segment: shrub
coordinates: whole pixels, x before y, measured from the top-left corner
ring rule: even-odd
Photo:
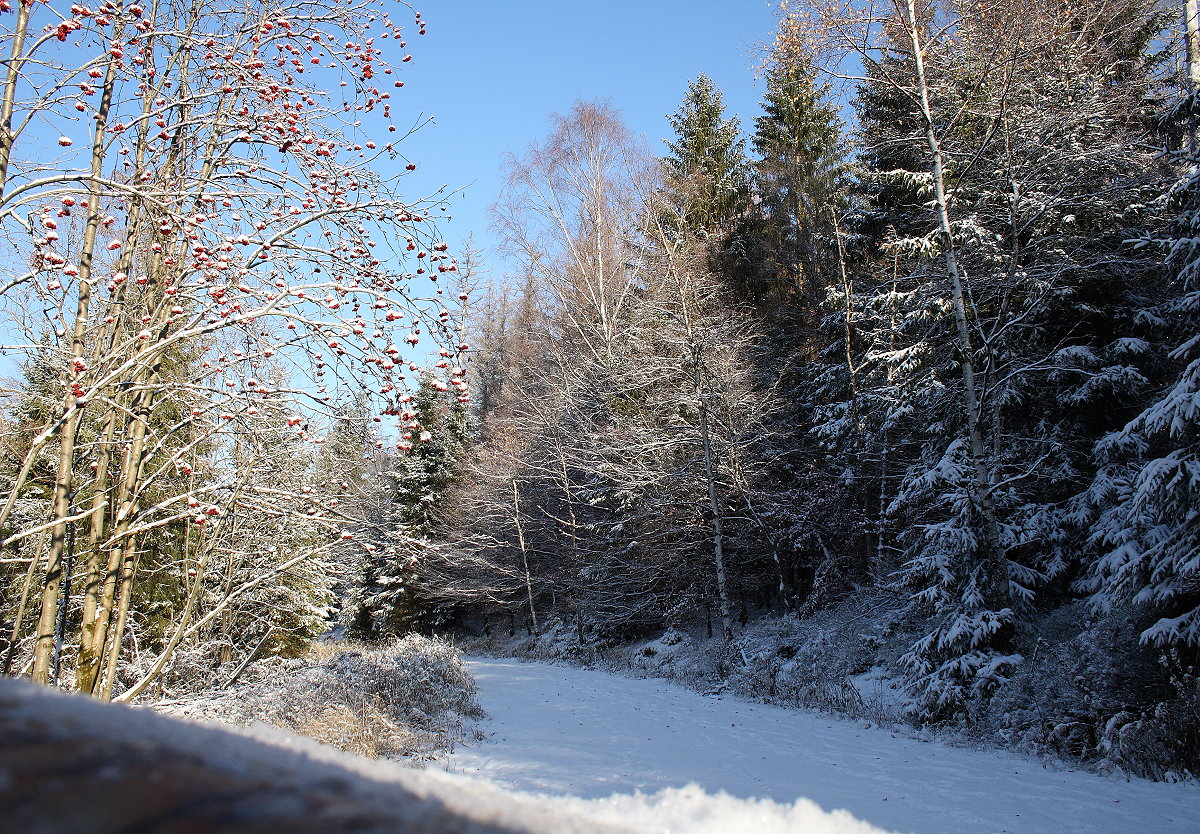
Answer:
[[[1118,770],[1151,779],[1168,780],[1200,772],[1200,693],[1193,664],[1177,652],[1160,652],[1138,642],[1146,623],[1138,610],[1126,609],[1093,618],[1082,602],[1066,605],[1041,617],[1016,639],[1025,659],[1014,674],[981,709],[981,719],[974,731],[1025,751],[1090,762],[1102,770]]]
[[[315,738],[344,750],[375,758],[406,758],[422,761],[437,757],[465,735],[464,719],[483,716],[475,699],[476,687],[458,651],[446,641],[410,635],[378,648],[348,644],[320,644],[310,657],[299,660],[272,658],[252,664],[243,676],[244,682],[229,689],[203,691],[185,698],[156,705],[161,711],[244,726],[258,720]]]

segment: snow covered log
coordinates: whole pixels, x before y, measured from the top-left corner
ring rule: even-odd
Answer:
[[[0,678],[0,817],[6,830],[35,834],[204,831],[209,832],[398,832],[452,834],[571,832],[598,834],[622,830],[575,816],[461,776],[411,770],[389,763],[360,759],[265,726],[241,734],[156,714],[149,710],[103,703],[84,697],[63,694],[22,681]]]

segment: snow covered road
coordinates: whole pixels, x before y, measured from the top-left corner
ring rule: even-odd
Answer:
[[[999,752],[966,749],[896,737],[891,732],[822,715],[703,695],[657,680],[628,679],[594,671],[501,659],[471,659],[488,719],[480,725],[490,740],[459,749],[448,763],[451,770],[480,776],[516,790],[589,799],[696,784],[708,791],[791,803],[802,796],[829,810],[846,809],[857,819],[893,832],[1024,832],[1028,834],[1167,834],[1200,832],[1200,786],[1129,782],[1077,772],[1044,769],[1038,761]]]

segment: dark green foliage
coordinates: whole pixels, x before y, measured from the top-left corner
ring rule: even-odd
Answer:
[[[345,617],[351,634],[365,639],[391,638],[413,631],[426,631],[444,623],[450,611],[427,592],[424,564],[427,549],[436,545],[442,513],[439,504],[460,473],[461,460],[469,444],[468,416],[461,402],[438,390],[432,378],[426,376],[411,403],[404,406],[414,414],[399,448],[383,478],[385,490],[373,496],[372,511],[378,530],[367,553]]]
[[[669,173],[668,189],[681,211],[687,225],[693,232],[720,235],[730,229],[731,225],[747,208],[749,193],[749,168],[745,153],[745,140],[736,117],[725,118],[722,94],[702,72],[689,86],[680,108],[668,118],[676,138],[666,143],[671,153],[665,160]]]
[[[766,72],[766,91],[763,103],[764,114],[756,118],[753,145],[758,157],[754,164],[760,246],[763,258],[759,273],[765,272],[762,290],[778,287],[805,294],[814,305],[819,303],[825,287],[837,275],[839,254],[834,230],[843,208],[845,170],[841,121],[815,77],[815,69],[804,55],[779,48]]]
[[[420,427],[409,430],[411,446],[396,457],[391,476],[394,487],[394,498],[401,523],[410,535],[421,538],[435,536],[439,502],[454,479],[469,439],[468,421],[465,407],[449,395],[439,392],[428,378],[422,382],[412,403]],[[425,431],[429,433],[429,439],[423,439]]]

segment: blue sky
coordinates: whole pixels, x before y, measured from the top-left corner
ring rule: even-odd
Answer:
[[[404,180],[406,196],[417,197],[443,186],[466,190],[452,198],[448,212],[454,220],[440,225],[444,237],[454,245],[472,232],[496,278],[504,269],[489,231],[488,206],[497,198],[501,185],[500,164],[505,151],[520,152],[548,132],[548,115],[568,110],[579,99],[610,98],[632,130],[647,136],[654,152],[663,152],[662,140],[671,135],[666,116],[678,109],[688,82],[703,70],[724,93],[727,114],[737,114],[745,131],[759,111],[762,85],[754,78],[762,44],[771,38],[776,20],[771,0],[593,0],[589,3],[542,0],[426,0],[416,5],[429,25],[425,37],[410,31],[408,50],[415,57],[401,72],[406,85],[393,96],[396,125],[403,126],[423,113],[435,119],[400,147],[419,169]]]

